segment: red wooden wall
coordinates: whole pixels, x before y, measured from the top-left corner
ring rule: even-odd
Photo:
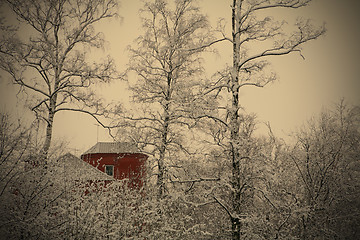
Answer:
[[[87,154],[82,154],[81,159],[87,162],[93,166],[104,172],[105,172],[105,165],[114,165],[114,173],[113,177],[116,179],[120,179],[129,178],[132,186],[142,187],[143,183],[143,179],[145,176],[145,164],[148,157],[147,155],[140,153],[91,153]]]

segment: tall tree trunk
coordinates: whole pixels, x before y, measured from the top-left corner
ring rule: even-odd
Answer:
[[[167,143],[168,125],[169,117],[166,109],[165,114],[164,125],[161,140],[158,163],[158,176],[157,180],[158,194],[158,198],[161,199],[165,194],[165,178],[164,180],[165,174],[165,163],[164,163],[166,148]]]
[[[230,128],[231,159],[232,163],[232,185],[233,189],[232,198],[233,211],[239,216],[241,212],[241,194],[240,165],[239,132],[239,115],[238,111],[240,106],[239,105],[239,75],[240,47],[240,25],[238,17],[240,16],[241,1],[233,0],[232,13],[232,28],[233,50],[233,65],[231,73],[231,81],[232,103],[231,109],[229,110],[230,122],[229,124]],[[239,240],[241,235],[240,231],[241,229],[241,223],[239,218],[236,216],[231,219],[232,223],[232,240]]]
[[[164,119],[163,128],[159,152],[158,167],[158,177],[157,181],[158,191],[158,197],[161,198],[165,195],[165,178],[164,180],[166,170],[164,161],[168,137],[169,123],[170,119],[169,114],[169,107],[171,96],[171,86],[172,76],[170,72],[167,78],[167,91],[166,96],[165,98],[166,102],[164,106]],[[170,67],[171,69],[171,64]]]
[[[47,158],[51,142],[52,138],[53,123],[54,119],[54,115],[55,115],[53,111],[49,111],[47,122],[46,132],[45,141],[42,151],[42,154]]]
[[[164,161],[165,153],[165,146],[162,142],[161,146],[160,153],[158,161],[158,176],[157,180],[158,194],[158,198],[161,199],[165,194],[165,181],[164,183],[165,167]]]
[[[47,164],[47,159],[52,138],[54,117],[55,116],[58,90],[60,82],[60,76],[62,63],[59,56],[60,52],[59,38],[58,33],[59,35],[59,28],[55,27],[53,32],[55,41],[55,58],[54,60],[56,64],[55,63],[54,70],[54,85],[53,92],[51,92],[51,87],[49,84],[49,100],[48,115],[46,131],[45,142],[43,147],[42,152],[44,155],[45,165],[45,169]]]
[[[47,125],[46,130],[45,141],[41,152],[44,163],[45,169],[47,166],[47,160],[50,147],[52,138],[53,130],[53,125],[55,113],[56,105],[56,99],[57,97],[55,93],[50,100],[50,105],[48,111]]]

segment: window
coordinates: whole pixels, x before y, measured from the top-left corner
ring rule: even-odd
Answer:
[[[115,175],[114,174],[114,166],[112,165],[105,165],[105,173],[111,176]]]

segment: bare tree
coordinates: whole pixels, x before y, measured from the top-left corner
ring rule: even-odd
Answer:
[[[9,20],[12,27],[6,27],[4,22],[2,30],[8,33],[2,40],[0,47],[0,68],[8,73],[14,83],[31,96],[28,100],[32,111],[41,119],[46,122],[46,136],[42,151],[46,157],[51,143],[53,124],[56,113],[63,111],[77,111],[89,114],[99,121],[97,117],[105,112],[99,102],[95,101],[95,95],[90,90],[91,85],[98,82],[107,82],[114,76],[114,69],[113,62],[109,57],[100,63],[89,63],[88,56],[89,48],[102,48],[104,40],[102,34],[95,32],[95,25],[102,20],[116,16],[115,10],[117,5],[116,0],[63,0],[29,1],[7,0],[3,11],[11,10],[11,17],[16,17],[19,24],[17,25]]]
[[[301,186],[302,197],[301,206],[304,210],[298,219],[300,233],[299,234],[302,239],[310,239],[321,237],[326,239],[341,238],[354,238],[358,232],[358,200],[359,192],[354,189],[358,188],[359,168],[358,160],[359,152],[359,113],[355,111],[357,108],[347,108],[342,101],[334,112],[324,111],[318,118],[314,118],[300,131],[296,134],[297,144],[290,155],[293,165],[296,170],[298,178],[298,185]],[[342,223],[346,221],[346,228]]]
[[[231,203],[225,208],[230,218],[232,229],[232,239],[237,240],[241,238],[243,214],[246,207],[243,203],[251,183],[246,175],[251,173],[244,169],[250,169],[251,159],[251,146],[248,141],[252,130],[246,119],[240,100],[240,90],[247,86],[262,87],[276,80],[276,76],[269,67],[269,56],[283,56],[292,53],[301,53],[301,47],[304,43],[316,39],[324,33],[324,27],[316,28],[312,26],[310,20],[299,19],[296,23],[296,30],[289,34],[284,28],[284,22],[276,22],[273,17],[265,16],[267,10],[270,15],[272,9],[285,8],[294,9],[304,7],[309,4],[311,0],[233,0],[231,7],[231,33],[230,37],[223,29],[218,29],[223,37],[219,40],[230,42],[232,49],[232,62],[230,67],[217,73],[219,77],[207,87],[207,93],[216,96],[223,94],[228,101],[224,105],[219,107],[219,116],[211,116],[220,126],[221,139],[217,137],[216,141],[226,148],[228,153],[228,159],[231,163],[231,178],[232,194]]]
[[[131,89],[134,93],[134,102],[142,104],[142,109],[131,116],[126,116],[140,134],[136,141],[149,149],[148,153],[156,160],[158,197],[162,198],[166,193],[166,182],[170,177],[169,168],[180,167],[176,162],[181,153],[188,154],[184,138],[186,130],[194,124],[190,119],[196,110],[203,111],[206,107],[204,98],[199,98],[200,82],[198,78],[202,71],[200,54],[205,48],[198,48],[208,41],[208,37],[204,34],[207,26],[207,19],[200,12],[192,0],[184,0],[168,3],[162,0],[146,1],[142,12],[144,34],[137,39],[138,47],[130,49],[131,55],[129,71],[135,72],[138,78],[136,83],[131,85]],[[204,108],[199,108],[200,104]]]

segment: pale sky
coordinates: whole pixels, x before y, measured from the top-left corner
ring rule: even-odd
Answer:
[[[302,16],[313,19],[319,25],[326,21],[327,34],[316,41],[306,44],[303,48],[304,60],[297,54],[271,59],[273,63],[273,68],[279,77],[278,81],[262,89],[247,88],[242,91],[241,100],[247,111],[257,113],[259,121],[269,121],[275,133],[280,136],[285,136],[305,122],[308,118],[317,113],[324,107],[338,102],[342,96],[352,103],[360,104],[360,80],[358,76],[360,70],[360,66],[358,58],[360,54],[360,29],[358,25],[360,21],[360,1],[346,0],[314,0],[309,7],[300,10],[280,11],[275,13],[279,19],[281,15],[290,20],[297,16]],[[115,19],[101,26],[101,30],[105,35],[107,42],[106,49],[115,60],[119,70],[125,70],[128,59],[127,47],[141,32],[138,10],[141,5],[141,0],[122,0],[119,13],[123,20]],[[91,117],[82,114],[61,112],[55,117],[54,130],[54,140],[64,140],[69,142],[69,150],[79,155],[97,142],[97,127]],[[200,1],[203,12],[209,16],[211,23],[215,25],[218,18],[225,18],[229,26],[231,22],[231,14],[230,1],[204,0]],[[99,94],[108,96],[109,100],[126,102],[128,94],[123,83],[114,83],[109,86],[99,88]],[[226,63],[231,64],[231,46],[220,46],[220,53],[204,60],[210,70],[218,69]],[[15,101],[13,88],[8,86],[6,90],[3,86],[3,82],[0,86],[0,101]],[[99,127],[98,141],[105,141],[112,140],[107,136],[107,132]],[[5,80],[1,77],[0,82]]]

